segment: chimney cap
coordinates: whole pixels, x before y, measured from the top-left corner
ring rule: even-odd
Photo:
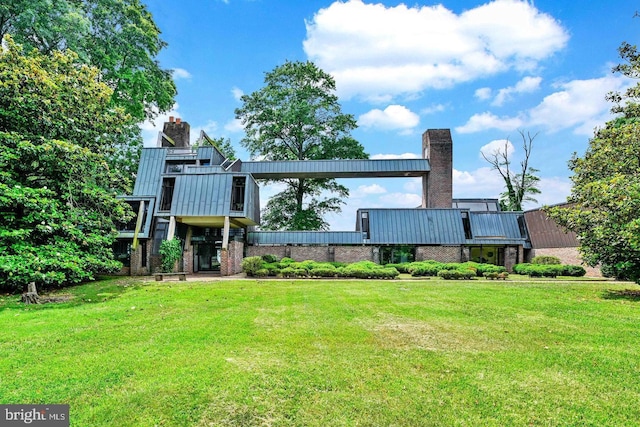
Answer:
[[[169,116],[169,122],[173,122],[174,120],[174,116]]]
[[[181,122],[181,118],[176,118],[176,124],[180,124]]]

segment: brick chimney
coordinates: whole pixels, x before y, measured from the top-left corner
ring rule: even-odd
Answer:
[[[430,171],[427,175],[423,177],[423,207],[430,208],[452,208],[452,164],[453,160],[452,155],[452,139],[450,129],[429,129],[422,135],[423,149],[423,158],[428,159],[430,166]]]
[[[170,142],[167,138],[162,138],[162,147],[190,147],[190,125],[179,118],[174,119],[174,117],[170,115],[169,121],[164,123],[163,129],[163,133],[173,141],[175,145]]]

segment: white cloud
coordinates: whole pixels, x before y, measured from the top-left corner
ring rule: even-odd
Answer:
[[[506,101],[510,100],[514,94],[523,93],[529,93],[539,89],[542,78],[540,77],[533,77],[527,76],[518,82],[513,86],[505,88],[499,90],[497,95],[491,105],[499,106],[503,105]]]
[[[398,159],[417,159],[421,157],[417,154],[413,153],[403,153],[401,154],[375,154],[369,157],[373,160]]]
[[[365,3],[360,0],[336,1],[326,8],[321,9],[306,23],[307,35],[303,45],[308,57],[335,77],[340,96],[348,99],[355,96],[377,100],[389,100],[396,96],[417,93],[429,88],[443,88],[513,69],[523,70],[534,68],[538,63],[564,47],[568,39],[568,33],[554,18],[537,10],[532,3],[519,0],[497,0],[457,14],[441,5],[408,7],[402,3],[394,7]]]
[[[507,157],[511,158],[515,150],[515,148],[511,142],[511,141],[504,139],[499,140],[494,140],[485,145],[481,147],[480,151],[481,157],[483,153],[487,158],[493,158],[495,154],[504,154],[505,148],[506,145],[506,151]]]
[[[434,114],[432,113],[442,112],[446,110],[446,106],[442,104],[436,104],[428,107],[424,108],[420,111],[421,114],[425,115]]]
[[[244,131],[244,127],[242,124],[241,120],[237,119],[232,119],[224,125],[224,129],[229,132],[232,133],[237,133],[242,132]]]
[[[418,115],[414,113],[404,106],[398,105],[389,105],[384,110],[374,109],[362,115],[358,119],[358,125],[366,128],[370,128],[388,130],[394,130],[399,129],[404,130],[413,128],[418,125],[420,120]]]
[[[191,79],[192,75],[186,70],[181,68],[176,68],[174,69],[173,70],[173,77],[175,80],[184,79]]]
[[[512,131],[526,127],[542,127],[552,132],[568,129],[572,129],[575,134],[591,136],[595,127],[601,126],[611,118],[610,110],[611,104],[605,99],[605,95],[612,91],[623,91],[635,82],[628,78],[617,76],[606,76],[601,78],[570,81],[556,85],[556,91],[548,95],[536,106],[528,110],[520,112],[516,115],[499,117],[490,112],[473,115],[465,124],[456,128],[459,133],[470,133],[493,129],[505,131]]]
[[[233,87],[231,90],[233,96],[236,101],[240,101],[241,97],[244,95],[244,91],[236,87]]]
[[[489,99],[492,95],[492,91],[491,88],[487,87],[483,87],[476,90],[474,94],[475,97],[481,100],[485,100]]]
[[[351,191],[351,195],[357,197],[361,195],[380,194],[386,193],[387,191],[385,188],[377,184],[373,184],[371,185],[362,185],[358,187],[355,191]]]
[[[504,192],[504,182],[497,171],[493,170],[489,167],[484,167],[471,171],[460,171],[454,169],[453,174],[454,198],[475,198],[479,197],[488,198],[499,198],[500,194]],[[565,202],[571,191],[571,183],[569,179],[564,177],[545,177],[540,179],[539,186],[541,194],[535,195],[536,202],[526,202],[523,207],[525,210],[534,208],[545,205],[550,205]]]
[[[476,114],[471,117],[466,124],[455,128],[458,133],[471,133],[478,132],[490,129],[496,129],[504,131],[512,131],[522,127],[524,125],[524,121],[518,117],[499,117],[489,112],[483,112],[485,113]]]
[[[382,196],[378,199],[384,204],[384,207],[393,208],[414,208],[422,205],[422,196],[417,194],[411,193],[401,193],[397,192],[395,193],[389,193]]]

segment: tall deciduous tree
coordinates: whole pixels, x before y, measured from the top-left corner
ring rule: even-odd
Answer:
[[[520,164],[520,171],[514,172],[511,166],[512,162],[508,155],[509,139],[505,140],[505,144],[503,149],[499,149],[490,154],[481,153],[483,157],[494,169],[498,171],[505,183],[505,190],[500,196],[500,202],[502,210],[511,211],[523,211],[523,203],[529,201],[534,202],[538,201],[533,196],[541,192],[538,188],[539,178],[535,174],[538,170],[530,166],[529,161],[533,146],[533,142],[537,134],[533,135],[519,131],[523,142],[524,157]]]
[[[236,118],[240,119],[245,127],[246,135],[241,144],[254,156],[259,156],[265,160],[301,160],[360,159],[369,158],[361,144],[351,137],[350,132],[358,126],[352,115],[342,113],[335,91],[335,80],[312,62],[287,62],[266,74],[264,88],[242,97],[243,107],[236,109]],[[262,227],[266,229],[283,230],[318,230],[329,228],[323,216],[330,212],[339,212],[344,198],[348,197],[348,189],[332,179],[305,179],[281,179],[286,185],[286,189],[269,200],[262,219]],[[325,193],[335,193],[335,197],[324,197]]]
[[[30,282],[51,287],[91,279],[99,271],[116,271],[121,265],[114,260],[111,246],[115,239],[115,222],[126,220],[130,212],[126,204],[116,199],[114,191],[122,177],[114,173],[105,159],[114,149],[114,132],[130,119],[122,108],[115,108],[111,102],[111,89],[101,81],[99,69],[78,63],[75,53],[54,51],[44,56],[34,50],[27,54],[9,38],[5,38],[4,47],[0,52],[0,289],[17,291]]]
[[[121,130],[114,130],[120,137],[117,150],[110,154],[107,159],[113,168],[122,174],[125,183],[135,174],[142,145],[139,123],[173,107],[176,90],[170,70],[161,69],[156,57],[166,44],[161,39],[159,30],[145,6],[138,0],[12,0],[0,3],[0,39],[8,33],[27,50],[34,48],[45,54],[58,50],[70,49],[77,53],[79,61],[98,68],[102,74],[101,78],[112,90],[110,95],[112,104],[123,108],[129,118],[129,122],[121,123]],[[123,186],[123,191],[130,190]]]
[[[583,157],[575,155],[569,164],[573,184],[568,207],[555,207],[548,210],[551,217],[564,227],[577,233],[580,241],[580,248],[584,261],[591,266],[602,265],[604,271],[608,270],[619,278],[630,279],[640,283],[640,187],[640,104],[640,83],[621,93],[610,93],[607,98],[616,104],[611,110],[620,115],[607,123],[604,128],[596,130]],[[613,71],[635,78],[640,77],[640,57],[636,47],[624,42],[618,51],[626,63],[615,67]]]

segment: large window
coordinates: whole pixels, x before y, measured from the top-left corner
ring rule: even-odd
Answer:
[[[246,182],[246,177],[233,177],[232,186],[231,204],[230,209],[233,211],[244,211],[245,188]]]
[[[364,239],[370,239],[370,229],[369,222],[368,211],[363,211],[361,214],[361,230],[364,234],[365,235]]]
[[[461,212],[462,221],[465,235],[465,239],[473,239],[472,232],[469,216],[469,212]]]
[[[170,211],[171,209],[172,202],[175,184],[175,178],[163,178],[161,200],[159,210],[162,211]]]
[[[392,263],[393,264],[409,262],[413,262],[415,259],[415,247],[406,245],[400,245],[396,246],[388,246],[380,248],[380,261],[383,265]]]
[[[115,259],[121,262],[125,268],[130,266],[131,245],[132,241],[131,240],[117,240],[113,246],[113,250]]]

